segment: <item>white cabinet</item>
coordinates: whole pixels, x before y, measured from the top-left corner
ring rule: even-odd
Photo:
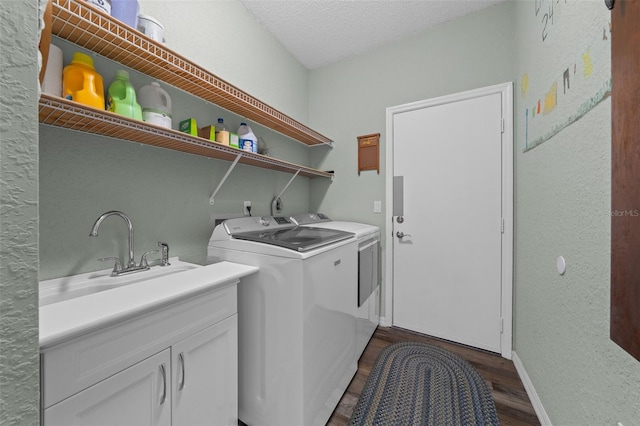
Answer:
[[[238,389],[237,366],[238,362],[237,341],[237,314],[218,324],[208,328],[174,345],[171,350],[172,366],[172,425],[237,425],[238,415],[238,406],[237,397]]]
[[[231,282],[221,288],[148,312],[103,329],[48,348],[41,354],[44,426],[135,425],[237,425],[238,356],[237,343],[237,282]]]
[[[170,392],[168,385],[170,366],[170,350],[167,349],[126,369],[91,387],[47,409],[44,413],[44,425],[79,426],[103,425],[108,424],[125,426],[162,425],[171,425]]]

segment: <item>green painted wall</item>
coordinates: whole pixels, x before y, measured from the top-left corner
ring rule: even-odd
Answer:
[[[107,210],[121,210],[131,218],[134,226],[136,260],[145,251],[155,249],[157,241],[166,241],[170,246],[170,254],[186,261],[202,264],[206,261],[206,247],[212,230],[211,215],[228,214],[242,215],[243,200],[251,200],[255,215],[268,215],[273,194],[284,187],[292,175],[238,165],[216,197],[214,206],[209,205],[209,197],[228,168],[230,163],[108,138],[83,135],[69,131],[41,126],[40,167],[40,278],[66,276],[86,271],[110,268],[112,264],[98,263],[97,258],[117,255],[123,260],[127,252],[127,236],[125,223],[114,218],[105,221],[96,239],[88,236],[94,221]],[[292,184],[285,197],[285,207],[291,211],[306,210],[308,203],[308,178],[299,178]]]
[[[28,425],[39,424],[39,368],[37,291],[38,275],[38,141],[36,97],[38,72],[37,55],[38,23],[38,1],[17,0],[2,3],[0,10],[0,325],[0,425]]]
[[[609,13],[602,1],[554,2],[553,24],[543,25],[544,14],[550,12],[550,1],[537,2],[543,7],[536,16],[534,2],[515,2],[517,68],[516,85],[516,130],[515,161],[516,165],[515,294],[515,350],[522,361],[552,422],[557,425],[638,424],[640,417],[640,364],[609,340],[611,149],[611,99],[607,98],[591,110],[589,101],[611,77]],[[527,137],[530,145],[536,134],[545,136],[558,123],[567,123],[570,116],[580,118],[540,145],[525,152]],[[544,113],[545,100],[554,82],[558,83],[555,109]],[[561,276],[556,269],[556,258],[563,255],[567,263],[567,272]],[[539,98],[542,104],[540,116],[532,114]],[[563,82],[566,69],[570,82]]]

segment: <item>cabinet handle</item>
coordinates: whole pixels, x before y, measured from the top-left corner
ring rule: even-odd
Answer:
[[[178,390],[183,390],[185,386],[186,377],[185,372],[185,365],[184,354],[181,352],[178,357],[181,365],[182,377]]]
[[[166,400],[167,392],[166,372],[164,364],[160,364],[160,369],[162,377],[163,385],[163,393],[160,401],[160,405],[163,405]]]

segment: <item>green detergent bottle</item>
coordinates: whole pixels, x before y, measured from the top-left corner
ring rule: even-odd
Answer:
[[[139,120],[142,120],[142,112],[141,107],[137,102],[135,90],[130,81],[128,72],[124,70],[117,70],[115,77],[108,89],[107,110],[125,116]]]

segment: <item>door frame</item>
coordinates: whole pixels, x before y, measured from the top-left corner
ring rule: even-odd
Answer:
[[[386,108],[386,176],[385,181],[386,207],[385,220],[388,227],[385,244],[385,293],[384,315],[380,317],[380,324],[384,326],[393,326],[393,253],[394,247],[393,224],[393,201],[394,153],[393,124],[395,115],[411,111],[500,93],[502,101],[503,136],[502,141],[502,215],[504,223],[504,230],[502,234],[502,263],[501,270],[502,284],[501,293],[502,297],[501,304],[502,329],[501,340],[501,356],[507,359],[512,359],[513,309],[513,231],[514,223],[513,188],[513,142],[514,138],[513,101],[513,81],[505,83],[391,107]]]

